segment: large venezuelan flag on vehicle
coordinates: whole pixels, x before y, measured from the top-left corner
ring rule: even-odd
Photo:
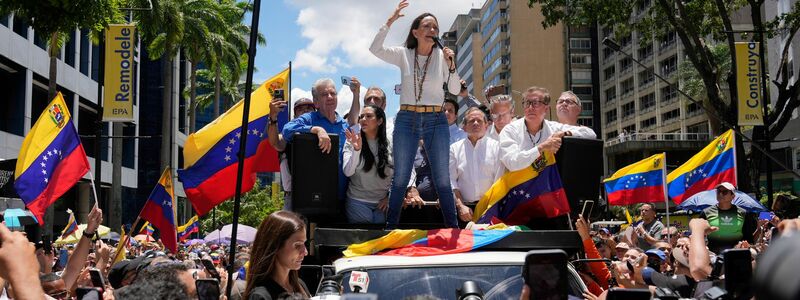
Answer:
[[[176,223],[174,211],[174,196],[171,169],[167,168],[163,173],[158,183],[154,188],[140,214],[141,218],[147,221],[159,229],[160,238],[166,249],[170,250],[173,254],[177,254],[177,240]]]
[[[524,225],[532,218],[550,218],[563,215],[570,212],[570,207],[565,194],[555,161],[555,157],[552,153],[546,152],[536,160],[529,168],[507,173],[497,180],[484,195],[476,206],[474,216],[474,222],[483,224],[496,223],[492,220],[499,220],[508,225]]]
[[[89,163],[66,104],[62,95],[58,93],[54,99],[48,104],[25,138],[19,153],[16,166],[14,186],[18,194],[28,208],[36,218],[39,225],[43,226],[43,217],[46,209],[68,190],[90,170]]]
[[[248,128],[247,132],[243,133],[241,127],[244,101],[240,101],[217,119],[188,137],[184,149],[184,169],[178,171],[179,180],[183,183],[184,190],[198,215],[204,215],[217,205],[234,196],[238,166],[240,162],[237,155],[242,135],[247,134],[247,144],[245,148],[244,169],[242,187],[242,194],[252,189],[256,179],[256,172],[279,172],[279,163],[277,151],[267,142],[267,127],[269,115],[269,104],[276,89],[288,89],[289,69],[286,69],[265,82],[251,94],[251,101]]]
[[[628,205],[638,203],[643,203],[666,202],[665,183],[666,167],[666,153],[657,154],[625,167],[619,170],[608,178],[604,180],[607,197],[610,205]]]
[[[345,257],[352,257],[380,253],[380,255],[424,256],[450,254],[467,252],[498,241],[516,231],[511,229],[473,230],[445,228],[447,229],[425,230],[412,229],[408,230],[394,230],[385,236],[362,243],[350,245],[343,253]],[[392,250],[382,251],[388,249]]]
[[[668,184],[668,192],[674,203],[679,204],[696,193],[712,189],[717,185],[723,182],[729,182],[737,186],[736,164],[735,143],[735,139],[733,130],[728,130],[710,143],[703,149],[678,168],[668,174],[667,178]]]

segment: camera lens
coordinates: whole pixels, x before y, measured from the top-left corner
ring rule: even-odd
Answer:
[[[473,281],[466,281],[462,284],[462,288],[456,290],[456,295],[458,300],[483,300],[483,293],[479,286]]]
[[[316,295],[339,295],[340,293],[340,285],[337,281],[333,280],[325,280],[320,284],[319,291]]]

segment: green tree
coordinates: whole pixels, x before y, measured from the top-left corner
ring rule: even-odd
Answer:
[[[707,102],[706,108],[713,114],[720,116],[723,122],[709,116],[713,133],[722,133],[730,125],[737,123],[736,106],[736,93],[727,93],[723,81],[731,91],[735,91],[736,84],[735,71],[723,68],[724,64],[735,66],[735,52],[729,50],[726,59],[719,59],[714,50],[715,44],[726,44],[728,49],[733,49],[737,36],[733,31],[732,19],[735,14],[749,13],[752,25],[757,33],[747,36],[738,36],[764,44],[765,38],[779,35],[787,37],[779,50],[781,55],[778,69],[768,73],[773,75],[769,81],[778,92],[775,101],[764,118],[767,130],[753,130],[752,138],[757,141],[772,140],[784,129],[793,112],[800,104],[800,85],[797,78],[789,77],[784,68],[788,67],[789,46],[800,27],[800,2],[794,3],[790,11],[770,20],[765,20],[761,14],[765,0],[699,0],[693,1],[655,0],[529,0],[529,7],[539,4],[545,17],[544,26],[551,26],[560,22],[581,26],[596,24],[614,28],[616,33],[626,35],[632,31],[639,32],[642,44],[663,36],[668,32],[675,32],[685,48],[683,53],[691,63],[703,85]],[[749,154],[739,156],[739,168],[740,186],[746,190],[755,190],[760,176],[760,166],[766,157],[751,146]],[[737,149],[743,149],[742,139],[737,139]]]
[[[257,228],[264,218],[271,213],[282,209],[283,205],[283,193],[278,191],[277,196],[272,198],[272,186],[262,187],[260,183],[256,182],[253,189],[243,195],[241,201],[239,224],[242,224]],[[233,201],[225,201],[216,207],[216,214],[217,224],[213,223],[212,215],[208,214],[201,218],[203,234],[218,229],[219,225],[231,224],[233,221]]]

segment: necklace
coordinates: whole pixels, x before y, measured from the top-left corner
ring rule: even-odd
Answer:
[[[535,135],[537,136],[537,139],[534,143],[533,138],[533,137],[528,129],[527,124],[527,120],[524,121],[525,126],[525,130],[528,136],[530,141],[532,142],[534,147],[539,143],[542,137],[542,133],[543,129],[542,127]]]
[[[418,55],[414,51],[414,85],[415,103],[419,103],[423,92],[423,84],[426,78],[428,70],[428,66],[430,61],[430,57],[432,54],[427,57],[424,64],[423,70],[421,70],[422,74],[421,79],[418,75],[419,67],[418,59]],[[419,91],[417,94],[417,85],[419,85]]]

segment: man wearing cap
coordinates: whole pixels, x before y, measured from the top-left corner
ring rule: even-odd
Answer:
[[[618,243],[617,243],[615,248],[616,254],[617,259],[622,259],[625,255],[625,254],[630,248],[630,246],[625,242],[620,242]]]
[[[755,215],[748,213],[743,209],[738,207],[732,203],[735,196],[735,188],[730,182],[724,182],[716,186],[716,196],[718,204],[707,208],[701,213],[701,218],[706,219],[712,228],[715,227],[719,229],[711,233],[707,236],[709,250],[716,253],[721,253],[722,250],[733,248],[739,242],[743,240],[753,243],[753,234],[757,228],[757,223]]]

